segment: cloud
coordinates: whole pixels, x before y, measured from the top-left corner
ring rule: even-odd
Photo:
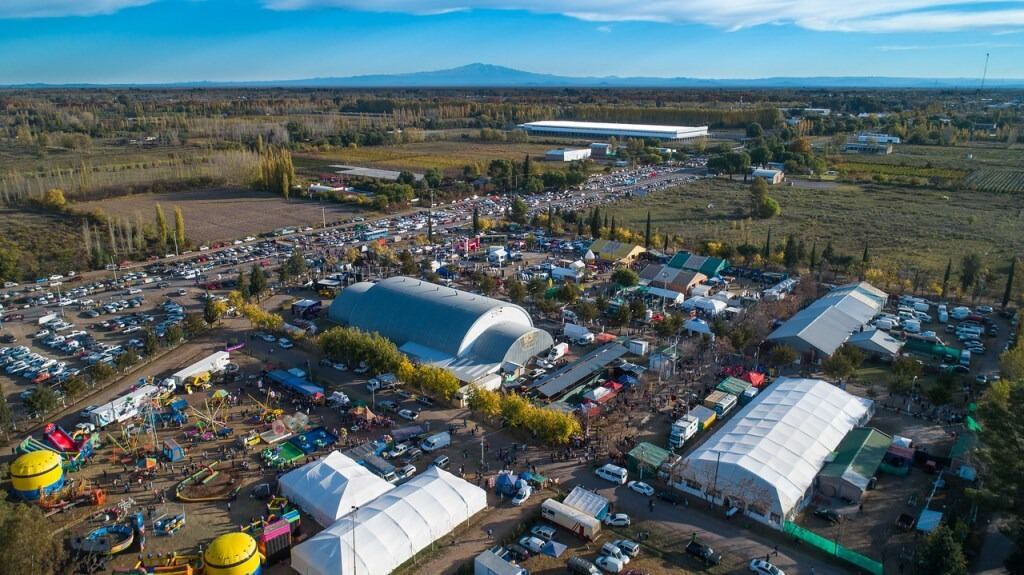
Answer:
[[[151,3],[157,0],[0,0],[0,19],[65,17],[70,16],[89,16],[110,14],[126,8],[142,6]]]
[[[1002,48],[1023,48],[1024,44],[984,42],[977,42],[975,43],[937,44],[927,45],[884,45],[877,48],[878,50],[886,52],[913,51],[941,50],[942,49],[960,49],[983,48],[987,49]]]
[[[816,31],[876,32],[904,32],[947,31],[986,28],[1024,26],[1024,2],[1017,0],[994,2],[989,0],[646,0],[281,0],[262,0],[267,7],[278,10],[333,7],[365,11],[431,14],[448,11],[477,9],[522,10],[538,13],[561,14],[578,19],[597,22],[644,21],[675,23],[697,23],[733,30],[768,24],[790,24]]]

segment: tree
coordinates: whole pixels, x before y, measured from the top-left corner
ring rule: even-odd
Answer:
[[[61,385],[65,394],[69,399],[73,400],[81,395],[87,388],[86,380],[79,375],[74,375],[63,381]]]
[[[788,346],[784,345],[778,345],[771,349],[769,360],[770,364],[776,367],[782,367],[787,366],[793,363],[797,360],[798,356],[795,350]]]
[[[846,356],[838,351],[822,361],[821,366],[824,373],[834,380],[841,381],[853,374],[854,368]]]
[[[481,174],[480,166],[476,164],[469,164],[464,166],[462,172],[463,179],[468,182],[475,180],[480,178]]]
[[[748,138],[760,138],[764,136],[764,131],[760,123],[755,122],[748,125],[746,129],[746,134]]]
[[[741,324],[730,330],[727,334],[729,340],[736,351],[742,354],[744,350],[748,347],[753,340],[755,335],[753,331],[749,326]]]
[[[793,269],[799,262],[799,256],[796,239],[791,233],[787,238],[783,254],[783,262],[787,269]]]
[[[45,193],[42,201],[42,205],[47,208],[56,211],[63,211],[66,207],[67,203],[63,189],[57,188],[50,188]]]
[[[118,356],[115,361],[115,366],[122,372],[139,362],[139,357],[134,347],[128,347],[125,352]]]
[[[566,282],[559,287],[555,295],[558,300],[570,304],[574,303],[582,296],[582,290],[575,283]]]
[[[618,268],[611,274],[611,281],[621,287],[631,287],[637,285],[639,282],[639,277],[637,273],[631,269],[627,268]]]
[[[770,149],[763,145],[754,148],[749,152],[752,164],[763,167],[772,158],[772,153]]]
[[[160,204],[158,202],[155,206],[157,229],[157,240],[161,247],[165,247],[168,243],[169,239],[169,231],[168,226],[164,212]]]
[[[489,163],[487,173],[494,185],[506,193],[512,189],[512,182],[514,175],[514,167],[511,161],[500,159],[494,159]]]
[[[1017,258],[1013,257],[1011,260],[1011,264],[1008,273],[1007,281],[1005,287],[1001,305],[1002,309],[1006,309],[1012,297],[1012,291]]]
[[[919,377],[922,371],[922,366],[913,359],[906,357],[901,357],[894,362],[892,368],[893,378],[889,383],[890,391],[894,393],[905,393],[909,391],[914,380]]]
[[[527,211],[528,209],[526,204],[520,197],[516,196],[511,205],[510,212],[510,216],[511,221],[521,224],[526,223],[527,217]]]
[[[944,298],[946,297],[948,291],[948,287],[951,276],[951,269],[952,263],[951,259],[952,258],[948,259],[942,282],[941,297]]]
[[[956,538],[953,531],[945,525],[941,525],[927,536],[923,545],[918,546],[915,559],[916,573],[923,575],[967,575],[968,571],[962,545]]]
[[[472,386],[467,403],[471,410],[482,414],[489,418],[497,418],[501,412],[501,395],[497,392],[474,386]]]
[[[524,159],[522,166],[522,176],[523,182],[529,181],[531,174],[531,160],[529,155],[530,154],[526,153]]]
[[[982,261],[980,256],[975,253],[971,253],[964,256],[961,263],[960,284],[965,293],[978,281],[982,271]]]
[[[443,176],[440,171],[436,168],[431,168],[427,170],[424,176],[424,180],[429,187],[434,188],[440,187],[443,181]]]
[[[159,345],[159,341],[154,331],[147,328],[143,334],[143,350],[146,355],[151,357],[158,351]]]
[[[184,337],[184,332],[182,328],[178,325],[172,325],[167,328],[165,333],[165,337],[169,344],[172,345],[176,344],[181,341]]]
[[[625,305],[620,305],[613,318],[615,325],[621,328],[628,326],[632,319],[632,313],[630,307]]]
[[[407,249],[400,252],[399,256],[400,270],[403,275],[410,276],[414,276],[418,273],[419,268],[411,252]]]
[[[755,177],[751,185],[751,217],[766,219],[778,216],[781,210],[778,202],[768,195],[768,186],[762,177]]]
[[[536,301],[540,300],[545,294],[547,290],[547,283],[541,277],[534,277],[528,282],[527,287],[528,291],[533,299]]]
[[[0,432],[3,432],[5,438],[7,438],[7,433],[11,428],[13,424],[13,418],[11,410],[6,398],[6,394],[0,393]]]
[[[811,272],[815,271],[818,263],[818,257],[817,252],[816,239],[812,244],[812,248],[808,260],[808,265]]]
[[[766,263],[769,259],[772,251],[771,230],[770,226],[767,231],[766,238],[762,251],[762,258]]]
[[[497,287],[497,282],[491,275],[481,274],[477,279],[477,284],[483,294],[487,295],[493,294]]]
[[[474,205],[473,209],[472,218],[472,225],[473,235],[475,236],[480,234],[480,223],[479,210],[478,206]]]
[[[578,318],[585,324],[594,321],[600,315],[600,311],[595,304],[589,301],[578,301],[574,308]]]
[[[267,288],[267,279],[264,270],[258,263],[254,263],[250,271],[249,278],[249,295],[257,298],[257,302],[259,302],[262,294]]]
[[[183,248],[187,245],[186,241],[185,224],[183,214],[179,206],[174,206],[175,228],[174,233],[178,248]]]
[[[112,366],[105,362],[100,362],[90,367],[90,373],[91,377],[94,382],[103,382],[108,380],[115,376],[116,372]],[[181,330],[176,326],[170,326],[176,329]],[[171,331],[169,327],[167,331]]]
[[[223,313],[223,309],[214,298],[208,297],[204,305],[203,316],[202,315],[204,321],[208,326],[212,326],[219,321]]]
[[[293,278],[304,278],[308,272],[308,265],[303,254],[300,250],[296,249],[291,254],[282,267],[287,269],[289,275]]]
[[[589,224],[591,237],[594,239],[599,239],[601,236],[601,222],[600,217],[599,210],[596,206],[592,211]]]
[[[645,232],[645,248],[650,248],[652,242],[651,219],[651,214],[648,209],[646,217]]]
[[[869,246],[865,243],[864,247],[861,261],[862,265],[866,267],[870,262],[870,257],[868,247]]]
[[[59,572],[65,558],[64,542],[61,537],[55,537],[52,532],[53,525],[44,515],[40,506],[21,504],[0,499],[0,539],[3,543],[0,547],[0,575],[19,575],[23,574],[42,575],[53,575]]]
[[[527,293],[527,289],[523,282],[513,278],[505,282],[505,290],[511,301],[518,304],[525,300]]]
[[[56,394],[52,389],[44,385],[39,385],[34,388],[32,392],[24,401],[25,406],[35,413],[40,415],[44,415],[52,411],[56,408],[58,401]]]

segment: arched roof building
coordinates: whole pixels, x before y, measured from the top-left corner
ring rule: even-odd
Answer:
[[[397,276],[374,283],[368,282],[357,283],[343,290],[331,305],[328,315],[332,321],[380,334],[396,343],[403,352],[421,361],[448,368],[462,381],[471,382],[498,370],[505,364],[525,365],[529,359],[553,346],[553,340],[547,332],[534,327],[531,316],[521,307],[495,299],[407,277]]]

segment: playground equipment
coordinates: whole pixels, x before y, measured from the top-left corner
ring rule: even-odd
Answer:
[[[178,444],[174,439],[169,438],[164,441],[162,452],[163,456],[169,461],[173,463],[184,459],[186,455],[185,449]]]
[[[175,495],[181,502],[209,502],[234,500],[241,488],[234,485],[234,479],[227,474],[223,474],[215,469],[217,461],[210,465],[203,468],[179,482],[175,489]]]
[[[200,571],[202,563],[201,558],[197,555],[180,555],[176,553],[171,553],[163,557],[147,557],[147,560],[153,560],[149,565],[140,559],[130,570],[113,570],[112,575],[192,575]]]
[[[186,515],[183,509],[180,513],[174,514],[166,514],[162,515],[153,521],[154,531],[157,535],[162,535],[169,536],[173,535],[182,528],[183,528],[186,522]]]
[[[14,493],[26,501],[34,501],[43,496],[59,490],[64,486],[65,477],[63,469],[61,456],[54,451],[46,450],[39,450],[23,454],[14,461],[10,468],[11,481]]]
[[[81,505],[102,506],[106,501],[106,493],[101,489],[93,487],[85,481],[74,481],[63,488],[41,496],[38,501],[40,506],[48,516],[61,512],[67,509]]]
[[[140,549],[144,548],[144,519],[141,512],[136,512],[127,523],[117,523],[105,525],[94,529],[85,536],[72,538],[70,542],[71,548],[79,553],[105,555],[113,555],[124,551],[130,548],[138,538]]]
[[[187,377],[184,384],[186,393],[190,394],[197,391],[203,391],[208,390],[211,386],[211,374],[207,370]]]
[[[56,447],[58,451],[65,453],[81,454],[82,457],[88,457],[92,452],[93,447],[88,434],[82,433],[78,433],[76,438],[54,423],[47,423],[44,429],[44,436],[47,442]]]
[[[279,418],[284,414],[284,409],[273,407],[272,402],[275,397],[272,389],[268,389],[267,399],[263,403],[248,393],[248,397],[262,409],[262,413],[258,417],[259,421],[267,422],[271,422]]]
[[[261,566],[265,559],[259,551],[256,540],[250,535],[240,532],[234,532],[221,535],[215,539],[203,554],[204,575],[258,575],[261,571]]]

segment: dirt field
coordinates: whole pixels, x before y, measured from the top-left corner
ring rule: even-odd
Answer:
[[[476,163],[485,171],[487,163],[494,159],[513,159],[519,161],[528,153],[535,159],[556,145],[492,142],[466,141],[447,141],[425,142],[394,146],[355,148],[322,154],[296,155],[295,160],[296,166],[317,173],[330,170],[329,165],[338,163],[380,168],[421,172],[434,167],[452,174],[460,173],[464,165]],[[539,161],[535,165],[536,169],[543,170],[545,165],[562,167],[561,163],[546,164]]]
[[[75,208],[87,211],[99,207],[108,214],[120,216],[133,216],[138,211],[146,222],[153,221],[155,204],[160,203],[171,223],[174,205],[182,208],[186,224],[187,237],[195,244],[238,238],[248,235],[255,235],[285,226],[316,226],[321,224],[323,215],[321,208],[325,208],[327,223],[350,218],[357,212],[349,206],[298,199],[286,200],[280,197],[244,189],[227,188],[160,194],[143,194],[76,204]]]

